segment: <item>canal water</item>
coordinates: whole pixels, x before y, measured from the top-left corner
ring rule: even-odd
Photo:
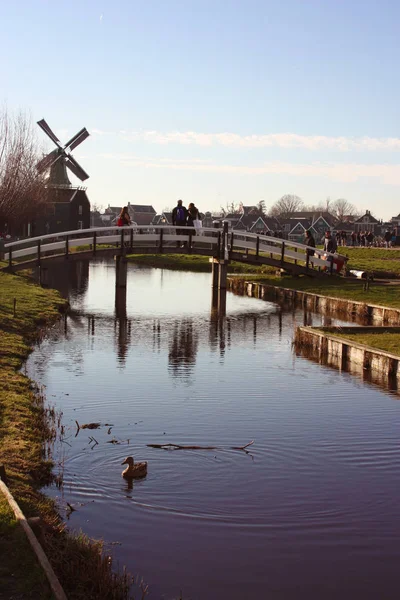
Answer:
[[[227,294],[227,318],[218,320],[211,315],[210,275],[129,266],[126,311],[119,302],[116,312],[113,262],[72,263],[66,271],[58,267],[50,273],[50,281],[70,298],[72,310],[68,317],[52,329],[27,360],[27,375],[46,386],[47,400],[63,412],[64,440],[57,445],[57,471],[63,478],[63,486],[49,488],[47,492],[58,499],[62,512],[67,502],[77,510],[64,513],[70,527],[105,540],[116,560],[149,584],[150,599],[173,600],[182,592],[184,600],[300,599],[393,599],[398,597],[400,453],[400,404],[397,396],[361,380],[295,356],[291,345],[296,324],[326,324],[323,316],[296,310],[284,311],[273,303]],[[121,463],[128,454],[148,462],[148,476],[129,485],[121,476]],[[166,443],[215,446],[214,450],[187,450],[167,451],[146,446]],[[99,430],[77,429],[76,423],[101,422]],[[248,452],[232,449],[254,440]]]

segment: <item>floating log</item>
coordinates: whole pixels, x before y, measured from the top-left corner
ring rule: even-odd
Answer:
[[[147,447],[156,448],[156,449],[179,450],[185,449],[192,450],[214,450],[223,449],[223,447],[217,446],[211,446],[189,445],[184,445],[169,443],[165,444],[147,444]],[[236,450],[245,450],[250,446],[254,444],[254,440],[253,440],[243,446],[232,446],[228,448]]]
[[[101,425],[101,423],[96,422],[85,424],[80,425],[76,419],[75,421],[78,431],[81,429],[98,429]]]

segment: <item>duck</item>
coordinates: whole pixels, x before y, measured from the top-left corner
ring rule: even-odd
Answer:
[[[122,477],[129,479],[134,478],[139,478],[147,476],[147,462],[139,462],[135,464],[133,456],[129,456],[121,463],[122,465],[127,464],[127,466],[122,473]]]

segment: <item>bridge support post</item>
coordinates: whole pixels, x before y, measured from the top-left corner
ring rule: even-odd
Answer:
[[[227,271],[228,261],[223,259],[213,258],[209,260],[212,264],[212,300],[211,298],[212,315],[219,317],[226,315],[226,298],[227,276]]]
[[[49,286],[48,275],[48,268],[47,268],[42,265],[40,265],[39,268],[39,281],[41,286],[43,287],[47,287]]]
[[[218,293],[218,315],[219,317],[226,316],[226,293],[227,295],[226,289],[219,288]]]
[[[127,308],[126,301],[127,299],[126,288],[120,288],[116,287],[115,292],[115,314],[116,318],[122,320],[126,320],[127,314]]]
[[[219,276],[219,264],[218,260],[214,259],[209,259],[212,263],[212,286],[213,290],[218,288]]]
[[[127,284],[127,266],[128,262],[125,256],[120,255],[116,255],[114,258],[116,266],[116,288],[126,288]]]
[[[219,263],[219,269],[218,288],[221,289],[226,290],[227,284],[227,273],[228,261],[224,260],[220,260]]]

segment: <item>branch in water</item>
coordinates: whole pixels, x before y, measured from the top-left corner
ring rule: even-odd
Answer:
[[[186,445],[182,445],[176,444],[169,443],[165,444],[147,444],[147,447],[155,448],[159,449],[178,450],[182,449],[197,450],[212,450],[223,449],[223,447],[213,446],[208,446]],[[230,447],[230,449],[239,450],[244,450],[250,446],[254,444],[254,440],[253,440],[243,446],[235,447]]]

